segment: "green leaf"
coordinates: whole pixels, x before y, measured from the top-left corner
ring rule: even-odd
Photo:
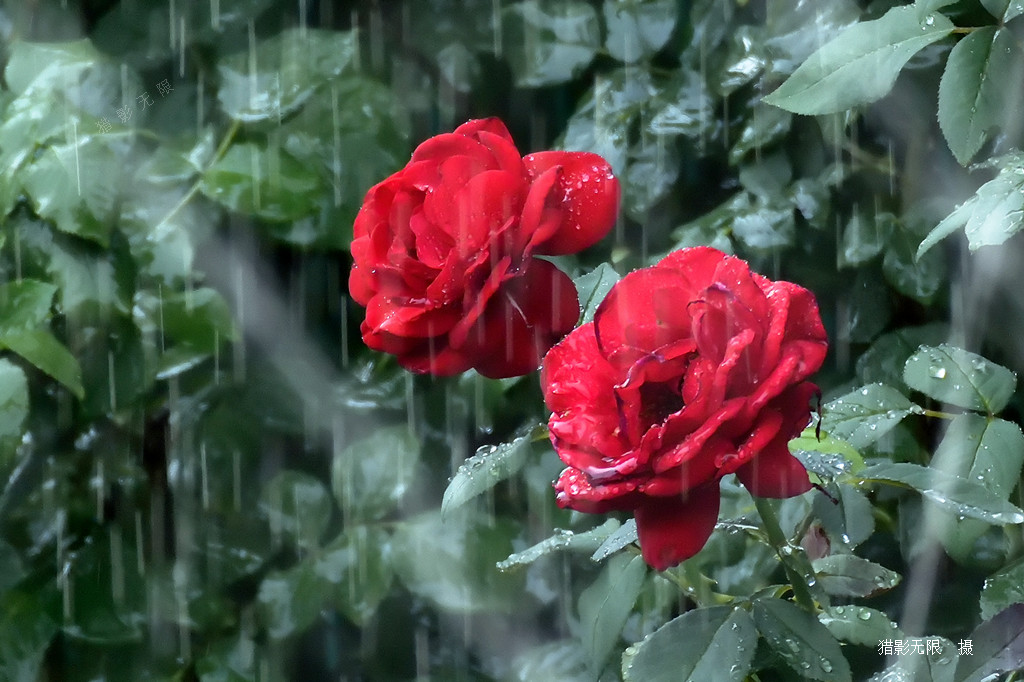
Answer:
[[[851,671],[838,643],[829,631],[813,616],[792,603],[778,599],[758,599],[753,602],[754,620],[758,629],[770,647],[795,671],[806,678],[830,682],[851,681]]]
[[[624,209],[629,216],[639,221],[643,220],[649,210],[668,195],[679,174],[681,163],[681,157],[674,139],[663,137],[657,137],[653,139],[644,140],[630,149],[628,166],[621,178]]]
[[[763,101],[795,113],[811,115],[834,113],[876,101],[888,93],[906,62],[921,49],[949,35],[955,27],[943,14],[932,13],[920,18],[914,6],[894,7],[877,20],[861,22],[846,29],[811,55],[777,90],[765,97]]]
[[[182,293],[165,296],[156,301],[147,298],[147,306],[151,307],[154,303],[157,307],[155,313],[160,325],[160,333],[180,344],[200,352],[211,354],[217,351],[220,345],[237,339],[237,332],[230,308],[219,292],[211,288],[204,287]]]
[[[861,454],[844,440],[839,440],[825,434],[817,434],[815,428],[809,426],[796,438],[791,439],[788,444],[789,451],[801,461],[808,470],[823,479],[834,479],[846,473],[863,468],[864,464]]]
[[[57,287],[52,284],[32,279],[22,279],[0,284],[0,336],[8,334],[33,330],[40,326],[49,318],[53,299]]]
[[[39,680],[44,675],[43,662],[46,651],[60,628],[47,613],[48,609],[41,600],[41,592],[12,591],[6,592],[0,604],[0,679],[15,681]]]
[[[902,638],[903,634],[896,624],[884,613],[867,607],[848,605],[827,607],[818,615],[818,619],[829,631],[837,639],[854,644],[875,647],[877,642],[886,639]]]
[[[598,549],[607,538],[620,527],[619,522],[612,518],[606,520],[602,525],[582,533],[578,533],[570,530],[556,529],[551,536],[524,550],[515,553],[497,564],[497,568],[504,571],[528,565],[547,555],[560,551],[568,550],[588,552],[593,552]]]
[[[531,448],[531,443],[547,431],[543,424],[522,429],[521,435],[506,443],[481,447],[459,467],[445,491],[442,501],[441,512],[443,517],[475,497],[494,487],[498,483],[517,473],[527,463]]]
[[[641,590],[648,569],[641,556],[619,554],[607,561],[597,579],[580,594],[578,605],[580,620],[580,636],[589,666],[596,672],[602,669],[613,648],[618,641],[623,627]]]
[[[589,4],[572,0],[559,0],[542,4],[536,0],[528,0],[503,9],[502,23],[505,52],[518,87],[537,87],[553,85],[569,81],[590,64],[600,44],[600,25],[596,11]]]
[[[829,402],[822,409],[822,427],[831,436],[845,440],[859,451],[876,441],[908,415],[921,411],[919,407],[909,401],[902,393],[884,384],[870,384]]]
[[[82,369],[77,358],[45,328],[36,330],[0,334],[0,347],[5,347],[17,354],[43,372],[62,384],[78,398],[82,399],[85,394],[82,378]]]
[[[593,676],[588,672],[581,648],[577,642],[569,640],[561,640],[537,646],[516,657],[512,664],[512,671],[506,679],[510,682],[593,682]]]
[[[886,212],[865,216],[856,206],[843,232],[843,241],[840,261],[842,267],[859,265],[877,256],[885,247],[896,226],[896,219],[893,214]]]
[[[412,483],[419,458],[420,446],[417,440],[406,425],[379,427],[371,435],[348,446],[335,454],[332,467],[332,484],[333,492],[347,520],[375,520],[385,517],[393,511]]]
[[[1024,604],[1024,560],[1017,560],[986,579],[980,597],[980,615],[983,620],[989,620],[999,612],[1014,604]]]
[[[1002,25],[1008,22],[1012,19],[1024,13],[1024,3],[1019,0],[981,0],[981,4],[995,17],[1001,20]],[[945,4],[951,4],[951,0]]]
[[[794,207],[787,201],[767,201],[759,197],[751,206],[752,211],[736,215],[733,220],[733,233],[738,240],[751,249],[772,250],[792,245],[795,237]]]
[[[638,533],[635,519],[631,518],[624,523],[616,530],[609,535],[593,553],[591,557],[592,561],[599,562],[629,545],[638,541]]]
[[[362,628],[375,614],[378,606],[390,589],[394,574],[391,559],[391,538],[384,530],[370,526],[354,526],[345,530],[325,546],[313,561],[312,566],[317,576],[324,581],[333,604],[352,622]]]
[[[868,467],[856,475],[861,481],[878,481],[898,484],[914,489],[930,501],[955,514],[978,519],[993,524],[1024,524],[1024,512],[979,484],[972,481],[952,476],[938,470],[909,463],[880,463]]]
[[[888,384],[901,389],[906,388],[903,379],[903,372],[906,361],[921,345],[936,345],[947,339],[949,335],[948,325],[941,323],[933,323],[915,327],[905,327],[878,337],[872,344],[857,360],[856,369],[858,378],[865,383],[879,382]]]
[[[1017,72],[1018,53],[1014,39],[1006,29],[987,26],[973,31],[961,39],[951,50],[940,84],[938,98],[938,118],[941,130],[960,165],[967,165],[991,133],[1003,123],[1013,92],[1004,85],[1006,75]]]
[[[1012,396],[1015,388],[1016,378],[1013,372],[978,355],[946,344],[932,347],[924,345],[906,361],[903,380],[911,387],[938,401],[969,409],[983,411],[994,414],[1002,410]]]
[[[1000,160],[998,176],[980,186],[976,193],[946,217],[927,235],[918,248],[917,257],[921,258],[931,247],[960,228],[964,227],[970,250],[974,251],[984,246],[1001,244],[1024,227],[1024,157],[1019,154],[1011,154]]]
[[[623,679],[627,682],[737,682],[746,679],[756,650],[757,632],[750,614],[745,609],[726,606],[717,606],[692,610],[674,619],[629,649],[623,660]]]
[[[303,105],[320,85],[343,73],[353,60],[357,47],[354,33],[302,28],[284,30],[281,34],[259,44],[256,49],[243,51],[221,59],[218,64],[221,86],[218,92],[218,98],[224,111],[232,118],[247,123],[267,121],[278,121]]]
[[[580,325],[592,322],[597,308],[611,289],[621,278],[609,263],[602,263],[593,270],[576,278],[574,282],[577,288],[579,301],[581,309]]]
[[[523,572],[500,572],[495,565],[512,553],[512,538],[519,532],[513,524],[476,514],[456,514],[442,521],[439,512],[433,511],[398,523],[393,538],[394,566],[397,576],[412,593],[447,611],[462,613],[510,609],[522,602]]]
[[[849,484],[843,483],[836,487],[838,504],[833,503],[829,498],[823,495],[816,495],[812,504],[815,515],[821,520],[822,525],[834,542],[837,540],[851,548],[855,547],[868,539],[874,531],[875,525],[872,505],[865,495]]]
[[[906,229],[900,228],[894,232],[883,260],[883,273],[887,281],[899,292],[924,304],[929,304],[946,280],[945,260],[940,253],[925,254],[918,258],[916,254],[919,246],[918,236]]]
[[[972,654],[961,656],[957,662],[954,680],[958,682],[981,682],[1004,672],[1018,671],[1024,667],[1024,604],[1015,604],[1008,607],[974,629],[969,639],[972,643]]]
[[[240,632],[237,637],[213,644],[208,652],[196,661],[195,670],[200,682],[250,682],[257,679],[257,644],[252,638]]]
[[[29,412],[29,400],[27,380],[22,369],[5,358],[0,358],[0,472],[8,475],[14,462],[17,446],[21,443],[24,424]]]
[[[203,174],[199,189],[207,196],[233,211],[272,221],[291,221],[311,215],[319,208],[318,200],[323,189],[320,178],[315,171],[276,146],[268,147],[252,143],[235,144]]]
[[[978,482],[999,498],[1007,500],[1020,475],[1024,457],[1024,435],[1016,424],[1000,419],[990,419],[974,414],[964,414],[958,416],[951,422],[930,463],[930,467],[964,479]],[[987,524],[971,519],[959,519],[951,514],[945,514],[944,522],[939,532],[940,539],[950,555],[961,561],[969,559],[974,542],[987,530]]]
[[[284,533],[305,550],[317,548],[330,520],[332,505],[329,493],[319,480],[305,473],[284,469],[264,485],[261,495],[260,507],[268,519],[273,534]]]
[[[814,560],[812,564],[819,582],[826,592],[833,595],[860,597],[874,597],[893,588],[901,581],[901,576],[897,573],[877,564],[852,554],[833,554],[829,556]]]
[[[604,0],[603,11],[607,33],[605,45],[612,57],[620,61],[631,63],[650,57],[666,44],[676,24],[678,13],[677,3],[673,0]]]
[[[51,220],[59,230],[93,241],[104,247],[108,247],[121,185],[122,163],[106,141],[101,136],[85,138],[80,144],[53,145],[20,174],[25,191],[32,197],[34,210],[39,216]]]
[[[782,109],[758,103],[751,107],[750,113],[735,143],[729,152],[729,162],[733,165],[739,165],[751,151],[758,152],[783,140],[792,127],[792,114]]]
[[[916,682],[953,682],[957,655],[957,645],[943,637],[930,636],[926,637],[903,638],[898,645],[896,639],[892,642],[894,647],[893,652],[895,654],[897,646],[901,647],[900,654],[893,656],[894,661],[882,671],[871,677],[867,682],[888,682],[892,680],[906,680]],[[928,647],[929,642],[935,643],[935,649],[929,652]]]
[[[88,39],[54,43],[17,41],[10,47],[10,56],[3,74],[5,82],[12,92],[19,94],[24,93],[31,86],[38,89],[63,87],[66,83],[74,80],[78,74],[101,58],[100,54]]]

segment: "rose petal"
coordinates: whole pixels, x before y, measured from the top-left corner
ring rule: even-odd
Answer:
[[[557,504],[563,508],[570,508],[587,513],[604,513],[609,511],[631,509],[638,500],[643,499],[633,493],[638,483],[628,480],[623,480],[607,485],[594,486],[585,473],[569,466],[562,472],[555,484]]]
[[[720,503],[720,493],[717,481],[690,491],[686,498],[649,498],[636,508],[635,514],[640,545],[644,561],[657,570],[665,570],[693,556],[703,548],[711,534],[717,521]]]
[[[481,316],[478,325],[478,333],[469,333],[465,343],[466,353],[472,353],[477,359],[475,366],[478,372],[491,378],[501,378],[521,375],[534,371],[540,366],[542,358],[554,343],[572,330],[579,315],[579,306],[575,287],[569,278],[548,261],[532,259],[527,269],[521,276],[506,280]]]
[[[564,214],[559,229],[548,238],[536,244],[537,253],[556,255],[576,253],[600,241],[614,226],[618,211],[620,192],[619,183],[610,166],[601,156],[587,152],[546,151],[527,155],[522,160],[532,181],[551,169],[560,168],[559,185]]]
[[[791,387],[771,403],[769,408],[774,414],[781,415],[781,423],[775,437],[763,446],[753,459],[737,470],[737,476],[752,494],[762,497],[786,498],[806,492],[811,486],[804,466],[788,451],[788,442],[805,428],[810,418],[809,400],[817,391],[817,387],[808,381]]]
[[[513,139],[504,123],[498,117],[490,117],[482,119],[473,119],[466,122],[457,127],[452,133],[471,137],[475,137],[477,133],[484,131],[500,137],[511,143]]]

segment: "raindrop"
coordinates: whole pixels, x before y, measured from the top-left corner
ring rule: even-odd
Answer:
[[[933,378],[941,380],[945,378],[947,374],[945,367],[933,365],[928,369],[928,375]]]

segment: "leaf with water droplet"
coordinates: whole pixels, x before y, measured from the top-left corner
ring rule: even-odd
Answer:
[[[938,470],[909,463],[882,463],[870,466],[858,473],[856,477],[866,482],[875,481],[905,486],[917,491],[930,501],[957,515],[979,519],[994,524],[1024,524],[1024,511],[1004,500],[976,482],[950,475]]]
[[[879,640],[887,639],[902,638],[903,633],[890,619],[885,613],[868,607],[850,605],[829,607],[818,614],[818,619],[837,639],[854,644],[874,647]]]
[[[531,425],[520,430],[520,434],[511,441],[497,445],[482,446],[459,467],[445,491],[441,506],[441,512],[444,517],[468,501],[492,488],[498,483],[514,475],[527,463],[531,449],[531,443],[546,434],[546,425]]]
[[[801,675],[824,682],[850,682],[851,671],[836,639],[816,617],[790,602],[772,598],[763,598],[753,601],[753,616],[758,629],[771,649],[783,659],[789,667]],[[820,662],[826,660],[832,669],[826,672]]]
[[[7,478],[13,465],[17,446],[21,443],[24,423],[28,415],[29,405],[28,384],[23,370],[6,358],[0,358],[0,474]]]
[[[319,548],[319,542],[330,520],[332,509],[331,499],[325,486],[316,478],[300,471],[284,470],[265,483],[261,494],[260,509],[267,517],[272,531],[285,534],[305,550]]]
[[[988,620],[1011,605],[1024,603],[1024,559],[1018,559],[1000,570],[986,579],[980,597],[980,612],[982,620]]]
[[[631,518],[609,535],[594,552],[591,557],[593,561],[598,562],[602,561],[609,556],[617,552],[631,544],[638,541],[638,534],[635,519]]]
[[[916,253],[920,242],[920,236],[901,225],[892,234],[883,261],[883,275],[895,290],[924,304],[930,303],[946,279],[946,271],[945,260],[940,253],[934,252],[918,257]]]
[[[949,326],[944,323],[932,323],[919,326],[905,327],[878,337],[858,359],[856,365],[857,375],[864,383],[877,382],[885,383],[899,389],[904,389],[903,374],[905,362],[922,344],[933,345],[941,343],[949,337]]]
[[[621,634],[622,630],[642,587],[648,569],[641,556],[620,554],[607,561],[597,579],[580,594],[578,604],[580,628],[579,635],[591,670],[596,672],[601,670]]]
[[[942,344],[938,346],[922,346],[907,360],[904,370],[904,381],[911,387],[938,401],[969,409],[983,411],[993,414],[1003,410],[1015,390],[1016,378],[1013,372],[974,353],[952,346]]]
[[[739,682],[747,678],[757,645],[757,632],[749,612],[744,609],[727,606],[717,606],[691,610],[665,624],[638,644],[633,650],[623,657],[622,671],[624,682]]]
[[[950,52],[940,84],[938,96],[938,118],[941,129],[951,150],[961,165],[967,165],[991,134],[1004,124],[1005,111],[1011,104],[1014,92],[1001,84],[1006,74],[1014,72],[1020,55],[1013,37],[1004,27],[984,26],[964,36]],[[1000,0],[1006,12],[1007,0]]]
[[[831,436],[845,440],[854,448],[860,450],[875,442],[907,416],[922,409],[911,402],[901,393],[890,386],[877,383],[865,386],[829,402],[822,408],[822,429]]]
[[[875,596],[891,589],[899,583],[901,578],[899,574],[882,566],[852,554],[835,554],[812,561],[818,581],[827,593],[840,596],[869,597]]]
[[[1000,499],[1007,500],[1024,465],[1024,435],[1016,424],[1000,419],[987,419],[981,415],[965,414],[956,417],[949,425],[930,463],[930,467],[961,478],[979,483]],[[937,533],[948,553],[959,561],[969,561],[973,554],[973,544],[988,528],[988,524],[972,519],[959,519],[957,514],[942,510]]]
[[[524,550],[512,554],[506,559],[497,563],[497,568],[502,571],[506,571],[529,565],[542,557],[558,551],[575,551],[592,552],[597,548],[614,532],[620,528],[619,522],[611,517],[598,527],[585,532],[575,532],[570,530],[556,529],[551,536]]]
[[[841,483],[835,487],[838,504],[833,503],[829,498],[823,495],[816,495],[813,502],[813,509],[826,531],[834,542],[838,541],[852,548],[867,540],[874,531],[875,525],[872,505],[865,495],[847,483]]]
[[[928,14],[922,21],[913,7],[895,7],[877,20],[860,22],[848,28],[816,51],[776,90],[765,98],[766,102],[793,112],[808,115],[833,113],[878,100],[888,93],[906,62],[921,49],[943,38],[955,27],[943,14]]]

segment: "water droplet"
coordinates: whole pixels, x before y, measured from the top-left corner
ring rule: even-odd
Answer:
[[[928,371],[928,375],[933,378],[941,380],[945,378],[947,373],[945,367],[932,365]]]

